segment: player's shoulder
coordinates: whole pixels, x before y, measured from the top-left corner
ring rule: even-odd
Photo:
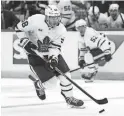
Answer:
[[[66,32],[67,31],[63,23],[61,23],[57,26],[57,30],[61,32],[62,33]]]
[[[92,36],[98,34],[98,32],[94,29],[91,27],[87,27],[86,32],[88,36]]]
[[[87,27],[87,31],[90,32],[92,32],[97,31],[91,27]]]
[[[45,20],[45,16],[41,14],[36,14],[34,15],[30,16],[32,17],[27,18],[32,21],[39,21],[37,22],[41,21],[41,22]]]

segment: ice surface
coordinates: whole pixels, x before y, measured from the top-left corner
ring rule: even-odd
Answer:
[[[68,107],[63,98],[60,94],[60,90],[59,83],[54,89],[50,89],[46,90],[47,98],[45,101],[40,101],[36,95],[33,84],[29,79],[7,79],[3,78],[5,79],[1,79],[1,88],[2,92],[1,99],[1,108],[2,106],[1,112],[2,116],[101,116],[124,116],[124,81],[98,81],[98,80],[93,83],[84,83],[83,80],[75,80],[79,85],[96,98],[98,99],[102,98],[107,97],[109,101],[109,103],[105,105],[98,105],[81,92],[76,88],[74,86],[74,93],[75,97],[82,99],[85,103],[85,109],[81,108],[80,109],[70,108]],[[99,115],[98,111],[104,108],[105,110],[106,111],[100,114]]]

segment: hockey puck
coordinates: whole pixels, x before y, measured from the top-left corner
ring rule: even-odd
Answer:
[[[98,112],[101,113],[105,111],[104,109],[103,109]]]

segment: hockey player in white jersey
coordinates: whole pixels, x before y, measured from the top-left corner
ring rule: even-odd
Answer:
[[[54,82],[55,78],[60,79],[61,93],[64,97],[67,103],[68,104],[72,106],[81,106],[85,103],[81,100],[77,99],[73,97],[73,87],[71,83],[66,78],[59,74],[54,70],[54,67],[58,67],[61,71],[71,78],[71,74],[70,73],[69,68],[66,63],[61,54],[61,47],[63,42],[65,38],[66,29],[62,23],[60,22],[61,18],[59,10],[56,6],[52,5],[48,5],[48,6],[45,10],[45,16],[41,14],[37,14],[30,17],[26,21],[18,23],[15,30],[16,30],[17,35],[20,40],[20,44],[24,49],[26,52],[28,59],[29,64],[32,70],[36,75],[37,79],[34,83],[38,97],[43,101],[46,97],[44,88],[47,82]],[[42,59],[46,58],[49,62],[50,63],[47,63]]]
[[[88,12],[89,15],[88,16],[87,24],[93,28],[96,29],[103,29],[108,28],[108,19],[106,18],[108,18],[105,14],[101,13],[100,12],[99,8],[96,6],[92,7],[94,6],[91,6]]]
[[[62,23],[60,23],[61,19],[59,10],[56,6],[52,5],[49,5],[45,10],[45,16],[41,14],[37,14],[30,17],[25,21],[23,22],[18,23],[15,30],[16,30],[17,35],[20,40],[20,44],[24,49],[26,52],[31,70],[35,73],[37,78],[34,82],[34,83],[38,97],[43,101],[46,97],[44,88],[46,83],[50,82],[54,82],[55,78],[60,79],[61,93],[64,97],[67,103],[68,104],[72,106],[81,106],[84,104],[82,100],[79,100],[73,97],[73,89],[72,85],[66,78],[59,74],[54,70],[54,67],[58,67],[61,71],[71,78],[71,75],[69,71],[69,68],[66,63],[61,54],[61,46],[64,41],[65,37],[66,29]],[[47,63],[43,60],[44,58],[48,60],[50,62],[48,63]]]
[[[98,66],[103,66],[112,59],[112,54],[114,53],[115,49],[115,44],[111,41],[109,40],[105,34],[101,33],[100,33],[92,28],[88,27],[87,28],[86,20],[85,22],[82,18],[81,20],[78,20],[75,25],[77,30],[79,33],[77,39],[78,37],[79,55],[79,65],[82,69],[82,77],[86,79],[92,80],[93,78],[96,74],[98,70]],[[84,68],[85,66],[87,67],[85,68]],[[89,65],[87,66],[85,65]]]
[[[119,5],[117,4],[111,4],[109,8],[109,10],[110,16],[108,18],[109,28],[116,28],[114,29],[120,28],[124,28],[124,14],[123,13],[119,13]]]

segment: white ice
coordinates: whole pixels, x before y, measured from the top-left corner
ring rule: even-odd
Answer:
[[[46,90],[47,99],[45,101],[41,101],[36,95],[34,87],[32,82],[28,79],[9,79],[3,78],[5,79],[1,79],[1,88],[2,92],[1,99],[1,112],[2,116],[101,116],[124,116],[124,81],[98,81],[98,80],[93,83],[84,83],[83,80],[73,80],[75,81],[84,89],[96,98],[98,99],[102,98],[107,97],[109,101],[109,103],[105,105],[98,105],[81,92],[76,88],[74,86],[74,93],[75,97],[82,99],[84,102],[85,109],[81,108],[80,109],[70,108],[68,107],[63,98],[60,94],[60,90],[59,85],[57,86],[53,89]],[[106,111],[100,114],[99,115],[98,111],[104,108],[105,110]]]

